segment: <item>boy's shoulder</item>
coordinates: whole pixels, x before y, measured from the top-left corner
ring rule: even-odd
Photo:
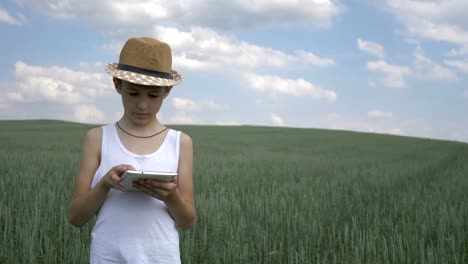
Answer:
[[[180,133],[179,143],[180,149],[187,150],[192,149],[193,147],[193,145],[191,137],[187,134],[181,131],[176,131]]]
[[[96,127],[89,129],[86,134],[86,139],[93,142],[100,141],[102,137],[102,127]]]
[[[187,134],[183,132],[181,132],[180,139],[180,143],[183,145],[192,144],[192,140],[190,136]]]
[[[92,127],[94,128],[90,128],[87,132],[87,134],[93,135],[102,134],[102,127]]]
[[[97,128],[92,128],[88,130],[85,136],[84,142],[83,145],[83,152],[87,154],[85,155],[90,157],[97,153],[96,157],[100,158],[100,154],[102,137],[102,129],[99,127],[95,127]]]

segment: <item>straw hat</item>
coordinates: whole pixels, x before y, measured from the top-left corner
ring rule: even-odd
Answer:
[[[171,49],[168,44],[152,38],[144,37],[139,38],[131,38],[127,40],[122,49],[120,54],[119,63],[110,63],[105,66],[106,71],[112,76],[132,83],[151,86],[173,86],[182,82],[182,77],[179,73],[172,69],[172,58]]]

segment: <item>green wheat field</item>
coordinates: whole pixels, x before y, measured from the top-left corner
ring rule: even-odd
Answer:
[[[190,134],[194,143],[194,184],[198,223],[193,229],[186,231],[180,230],[180,248],[182,263],[425,263],[468,263],[468,144],[453,142],[385,135],[327,130],[262,127],[169,126]],[[94,220],[80,230],[67,223],[67,212],[74,185],[74,178],[78,170],[83,137],[91,125],[54,121],[39,120],[35,121],[0,121],[0,242],[0,263],[88,263],[90,234]]]

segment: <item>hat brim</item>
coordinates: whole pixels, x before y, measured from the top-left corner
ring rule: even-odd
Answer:
[[[173,79],[169,79],[151,76],[146,75],[118,69],[117,68],[118,63],[110,63],[106,64],[105,68],[108,74],[119,79],[127,81],[133,83],[141,85],[150,86],[174,86],[182,82],[182,77],[176,70],[171,72]]]

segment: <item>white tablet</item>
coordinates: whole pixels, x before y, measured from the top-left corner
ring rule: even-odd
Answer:
[[[167,172],[145,171],[140,171],[128,170],[121,176],[122,180],[120,184],[123,186],[126,191],[141,191],[138,189],[133,187],[133,181],[135,181],[139,179],[152,179],[161,181],[168,182],[174,179],[177,174],[176,172]]]

